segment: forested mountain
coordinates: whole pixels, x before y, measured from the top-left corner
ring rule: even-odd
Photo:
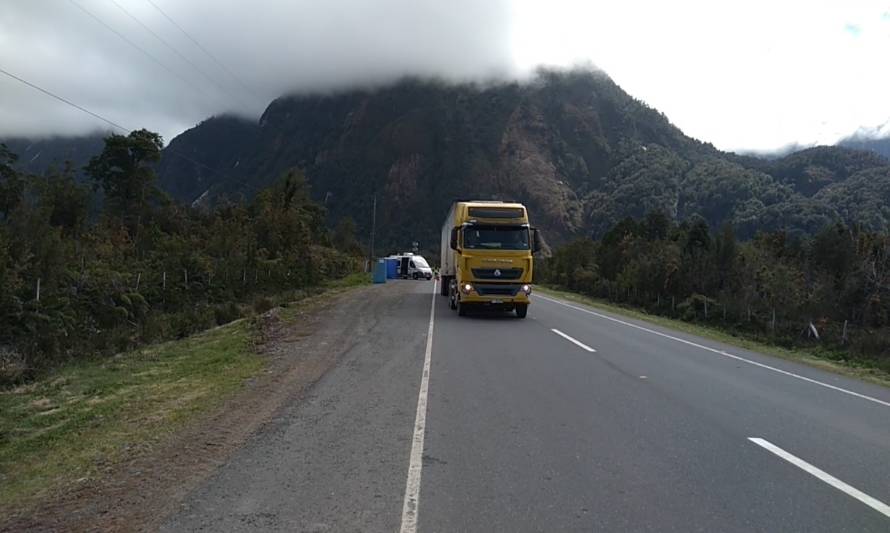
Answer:
[[[454,198],[505,198],[526,202],[550,242],[561,242],[578,235],[600,235],[626,216],[640,216],[658,209],[677,221],[700,213],[714,229],[726,221],[733,224],[743,239],[759,231],[784,228],[794,233],[814,233],[833,221],[862,222],[876,229],[887,227],[890,217],[882,206],[889,203],[890,166],[886,160],[871,153],[836,147],[814,147],[773,161],[724,153],[683,134],[662,114],[628,95],[603,73],[589,71],[543,72],[530,84],[509,83],[487,86],[447,84],[409,79],[375,91],[355,90],[332,94],[281,97],[270,104],[257,125],[235,118],[211,119],[174,139],[169,146],[194,161],[166,153],[160,167],[161,184],[183,201],[192,202],[206,193],[205,200],[252,194],[292,165],[305,169],[315,198],[324,204],[333,220],[348,215],[356,219],[362,232],[367,231],[373,195],[378,201],[378,243],[396,247],[417,239],[427,248],[435,248],[443,212]],[[863,209],[857,207],[853,198],[869,199]]]
[[[0,139],[10,151],[18,156],[16,167],[19,171],[39,175],[54,167],[60,171],[66,162],[70,162],[80,178],[84,177],[82,170],[92,157],[100,153],[104,145],[104,139],[109,133],[97,133],[83,136],[59,136],[33,139],[25,138],[14,138]]]
[[[855,135],[843,140],[838,145],[861,150],[869,150],[879,154],[886,158],[890,159],[890,136],[876,139]]]
[[[255,122],[232,116],[211,117],[193,128],[171,140],[164,152],[164,156],[159,169],[159,186],[168,193],[184,202],[194,203],[212,186],[224,179],[232,172],[237,172],[242,154],[247,155],[256,153],[255,145],[259,128]],[[255,194],[256,188],[246,187],[251,191]],[[183,173],[181,169],[187,169],[187,173]]]
[[[449,203],[456,198],[505,198],[527,202],[549,242],[558,243],[583,234],[598,237],[623,218],[661,211],[677,222],[699,213],[715,230],[724,222],[731,222],[742,239],[752,237],[756,232],[783,229],[799,234],[814,234],[826,225],[839,221],[878,230],[890,226],[890,162],[873,151],[821,146],[770,159],[725,153],[685,135],[662,114],[627,94],[602,72],[579,70],[567,72],[542,71],[531,83],[504,83],[484,86],[409,79],[379,89],[281,97],[270,104],[258,122],[230,116],[212,117],[171,140],[158,166],[159,187],[184,203],[211,205],[223,199],[251,198],[292,166],[303,169],[311,185],[313,198],[326,207],[331,225],[346,215],[356,220],[361,235],[367,235],[374,195],[378,206],[378,242],[384,247],[402,247],[417,239],[426,250],[437,247],[439,225]],[[102,149],[101,136],[40,141],[7,141],[20,170],[41,174],[49,164],[71,158],[78,169]]]

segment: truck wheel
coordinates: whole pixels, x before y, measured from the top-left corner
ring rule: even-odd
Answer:
[[[419,279],[419,276],[417,272],[414,272],[413,274],[413,278],[415,281]]]
[[[528,305],[526,304],[515,305],[515,311],[518,318],[526,318],[528,309]]]
[[[466,316],[468,311],[468,307],[467,304],[464,304],[459,301],[457,303],[457,307],[458,315],[461,316]]]
[[[450,286],[450,282],[447,276],[441,276],[440,279],[441,286],[440,287],[440,292],[441,296],[449,296]]]

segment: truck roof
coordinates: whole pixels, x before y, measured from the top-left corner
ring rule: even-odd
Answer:
[[[488,207],[494,205],[499,207],[516,208],[522,208],[526,207],[522,204],[517,202],[509,202],[489,200],[475,200],[471,201],[459,201],[455,203],[465,204],[469,207]]]
[[[458,201],[454,203],[445,224],[449,228],[463,224],[478,222],[500,224],[528,224],[528,217],[527,210],[523,204],[516,202],[490,201],[483,200],[479,201]]]

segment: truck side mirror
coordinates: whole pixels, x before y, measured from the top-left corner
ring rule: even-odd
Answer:
[[[454,227],[456,228],[452,228],[450,236],[450,247],[453,251],[458,249],[458,228]]]
[[[536,227],[531,229],[532,235],[532,253],[536,253],[540,251],[542,247],[542,243],[539,231]]]

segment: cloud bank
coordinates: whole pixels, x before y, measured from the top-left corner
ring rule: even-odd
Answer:
[[[211,115],[229,111],[256,118],[272,99],[286,92],[315,91],[384,83],[405,75],[429,76],[458,81],[508,77],[515,72],[510,45],[509,6],[503,1],[450,0],[446,2],[423,0],[340,0],[310,1],[164,0],[6,0],[0,4],[0,67],[14,74],[81,105],[127,128],[149,127],[169,137]],[[0,136],[24,135],[75,134],[109,127],[102,122],[0,74]]]
[[[874,135],[890,134],[890,70],[885,66],[890,48],[890,10],[879,2],[852,0],[845,2],[751,0],[733,3],[704,0],[597,2],[586,0],[256,0],[3,0],[0,4],[0,67],[84,106],[128,128],[145,127],[172,136],[214,114],[232,112],[256,118],[273,98],[289,92],[325,91],[353,86],[383,84],[408,74],[456,81],[522,78],[539,65],[596,64],[626,90],[661,111],[688,134],[727,150],[768,151],[784,146],[834,142],[858,130]],[[0,75],[0,136],[72,134],[107,128],[106,124]],[[189,39],[189,35],[221,62],[222,68]],[[187,31],[185,36],[155,5]]]

